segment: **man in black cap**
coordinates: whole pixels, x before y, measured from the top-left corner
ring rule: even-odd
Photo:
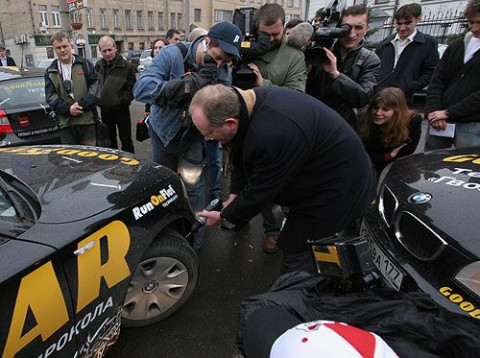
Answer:
[[[153,160],[179,173],[184,181],[189,195],[190,202],[194,210],[201,210],[205,205],[205,180],[202,174],[204,165],[203,150],[205,143],[202,137],[192,138],[189,123],[185,116],[188,105],[183,98],[179,100],[174,90],[178,84],[193,89],[199,82],[188,83],[188,78],[182,79],[184,72],[193,70],[205,80],[211,72],[210,81],[231,86],[232,79],[229,64],[239,56],[240,45],[242,40],[242,31],[235,25],[228,22],[222,22],[213,26],[206,35],[197,37],[192,43],[182,42],[164,47],[154,58],[151,64],[139,78],[134,87],[134,96],[137,101],[152,104],[149,123],[149,133],[151,140]],[[197,235],[194,247],[199,249],[201,245],[201,235]],[[167,93],[171,93],[174,97],[168,98]]]

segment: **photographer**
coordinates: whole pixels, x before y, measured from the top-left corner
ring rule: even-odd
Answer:
[[[380,60],[373,52],[363,48],[365,35],[368,29],[369,15],[366,5],[353,5],[345,10],[340,19],[340,24],[349,24],[352,28],[349,34],[336,40],[331,49],[324,48],[327,58],[319,65],[313,66],[308,74],[306,92],[320,100],[335,110],[351,125],[355,123],[356,117],[354,109],[363,107],[369,103],[373,95],[373,90],[376,84],[380,66]]]
[[[223,22],[215,25],[210,29],[207,35],[199,36],[191,43],[183,42],[166,46],[154,58],[151,64],[139,78],[134,87],[134,97],[139,101],[152,104],[151,108],[149,133],[151,140],[153,160],[179,173],[184,181],[187,188],[190,202],[194,210],[199,210],[205,206],[205,180],[202,174],[204,165],[204,139],[194,132],[186,112],[191,98],[198,88],[213,82],[230,85],[232,80],[229,64],[238,57],[242,35],[241,30],[231,23]],[[197,241],[197,235],[194,247],[200,249],[201,241]],[[191,74],[183,76],[189,70]]]

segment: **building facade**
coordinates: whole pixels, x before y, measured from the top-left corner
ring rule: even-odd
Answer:
[[[207,29],[216,23],[224,21],[232,21],[234,9],[245,7],[258,7],[268,2],[276,2],[283,6],[289,19],[295,17],[306,18],[305,0],[279,0],[275,1],[259,0],[233,0],[228,2],[220,0],[75,0],[40,0],[36,1],[0,0],[0,43],[3,43],[18,65],[33,66],[42,60],[55,57],[49,39],[54,32],[65,31],[71,33],[77,53],[90,58],[98,57],[97,44],[101,36],[108,35],[114,38],[120,51],[148,49],[156,38],[165,36],[167,29],[176,28],[186,35],[192,27],[202,27]]]

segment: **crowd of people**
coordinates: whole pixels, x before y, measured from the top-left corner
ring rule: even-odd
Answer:
[[[366,5],[353,5],[342,11],[339,23],[348,26],[348,33],[327,45],[316,39],[315,34],[329,12],[319,8],[312,22],[295,19],[285,24],[285,11],[279,4],[267,3],[255,12],[254,21],[259,43],[249,49],[242,48],[243,35],[240,28],[229,22],[217,23],[209,29],[195,29],[186,41],[180,41],[180,32],[173,30],[153,42],[152,63],[137,79],[132,66],[118,54],[114,40],[107,36],[100,39],[98,46],[103,59],[94,66],[88,61],[72,53],[71,41],[64,32],[52,35],[52,44],[58,59],[46,70],[46,100],[59,116],[62,143],[95,145],[95,121],[98,105],[103,120],[108,126],[113,148],[117,148],[117,128],[122,149],[133,153],[129,107],[133,99],[145,103],[153,160],[179,173],[183,180],[193,209],[206,219],[206,226],[221,225],[226,228],[239,228],[259,213],[263,216],[264,235],[263,250],[267,253],[284,252],[280,272],[284,274],[301,271],[315,276],[317,270],[309,242],[327,237],[347,229],[356,230],[356,224],[368,208],[375,194],[376,179],[386,165],[399,158],[414,152],[421,136],[422,117],[412,109],[414,93],[428,85],[425,118],[429,121],[426,149],[480,144],[479,114],[480,110],[480,0],[470,0],[464,13],[469,25],[467,34],[450,45],[439,60],[436,38],[420,31],[416,26],[421,20],[421,6],[415,2],[402,6],[394,12],[395,33],[381,41],[374,51],[365,48],[365,37],[369,28],[370,16]],[[227,152],[232,165],[230,191],[220,211],[201,211],[209,199],[221,197],[222,152]],[[240,74],[240,68],[250,71],[251,82],[245,87],[232,85]],[[201,250],[204,238],[204,228],[195,235],[194,249]],[[311,60],[310,48],[321,48],[322,57]],[[455,135],[450,137],[444,135],[447,125],[456,126]]]

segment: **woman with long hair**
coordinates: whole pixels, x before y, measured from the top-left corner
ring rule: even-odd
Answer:
[[[421,134],[421,127],[422,117],[408,107],[404,93],[401,89],[392,87],[387,87],[376,93],[368,106],[359,117],[357,125],[357,132],[361,138],[370,157],[374,165],[378,176],[386,165],[400,157],[412,154],[415,150],[419,142]]]

